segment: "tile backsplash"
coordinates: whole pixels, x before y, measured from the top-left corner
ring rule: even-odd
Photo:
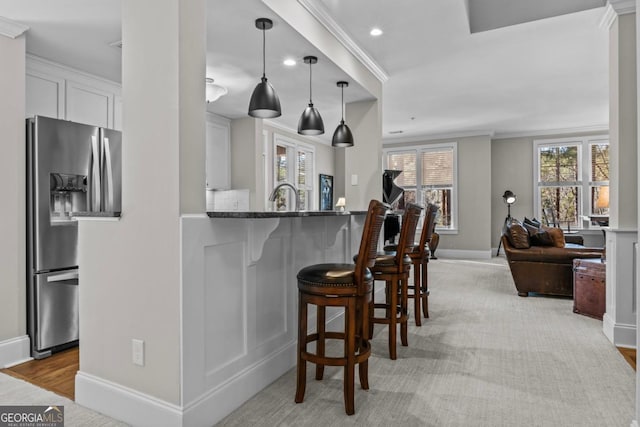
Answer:
[[[240,190],[206,190],[206,211],[249,211],[249,189],[242,189]]]

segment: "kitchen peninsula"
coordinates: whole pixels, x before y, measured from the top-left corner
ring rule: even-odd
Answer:
[[[352,262],[353,253],[357,253],[367,211],[340,212],[332,211],[245,212],[229,211],[213,211],[203,215],[182,216],[182,289],[184,361],[183,365],[185,402],[204,397],[217,403],[210,407],[210,419],[219,419],[295,366],[297,331],[297,272],[306,265],[330,262]],[[328,321],[342,321],[338,311],[327,311]],[[315,325],[315,320],[310,318],[309,325]]]

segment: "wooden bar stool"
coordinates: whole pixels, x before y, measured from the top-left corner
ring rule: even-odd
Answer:
[[[355,365],[359,363],[359,376],[362,389],[368,390],[368,361],[371,351],[369,340],[369,312],[373,280],[373,276],[369,268],[373,266],[376,258],[378,241],[387,206],[373,199],[369,204],[356,264],[321,264],[309,266],[300,270],[297,276],[299,293],[298,322],[297,381],[295,403],[303,402],[306,385],[306,361],[316,364],[316,379],[321,380],[323,376],[324,366],[344,366],[344,400],[346,413],[350,415],[354,414],[354,395]],[[326,306],[345,307],[345,327],[343,332],[325,332]],[[339,339],[344,341],[344,357],[325,357],[325,339]],[[307,304],[317,305],[317,333],[307,334]],[[316,341],[316,354],[307,351],[307,344]]]
[[[382,252],[377,255],[374,265],[371,269],[375,281],[385,281],[385,303],[376,303],[372,300],[371,305],[372,317],[370,326],[373,330],[373,323],[385,324],[389,325],[388,335],[389,356],[394,361],[397,357],[396,347],[397,327],[400,323],[401,341],[403,346],[408,346],[407,332],[408,282],[411,260],[407,255],[413,248],[416,229],[422,210],[421,206],[410,203],[406,207],[402,219],[400,235],[396,251],[391,253]],[[383,308],[385,312],[385,317],[376,317],[374,312],[376,308]]]
[[[414,278],[413,285],[408,286],[409,291],[408,298],[414,298],[414,314],[416,326],[421,326],[421,306],[425,318],[429,318],[428,309],[428,298],[429,294],[428,283],[428,264],[430,256],[430,250],[429,243],[434,232],[435,224],[438,208],[436,204],[428,204],[425,214],[420,240],[418,244],[413,246],[408,255],[413,266]],[[384,247],[385,252],[392,253],[397,250],[397,245],[388,245]]]

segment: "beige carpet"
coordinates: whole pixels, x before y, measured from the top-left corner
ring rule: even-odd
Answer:
[[[602,333],[602,322],[573,313],[571,299],[543,297],[518,298],[505,260],[498,258],[488,261],[457,261],[440,259],[430,263],[430,317],[420,329],[410,322],[409,347],[399,347],[398,360],[392,361],[387,358],[386,329],[377,326],[373,343],[373,355],[370,361],[370,391],[364,391],[356,386],[356,414],[349,417],[344,412],[342,397],[342,368],[327,368],[324,381],[318,382],[312,379],[314,365],[309,365],[305,402],[294,404],[295,370],[290,371],[221,422],[225,426],[332,426],[336,425],[409,426],[629,426],[635,415],[635,372]]]

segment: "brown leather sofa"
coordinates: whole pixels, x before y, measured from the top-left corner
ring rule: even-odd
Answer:
[[[519,297],[527,297],[529,292],[550,295],[573,296],[573,259],[582,258],[601,258],[603,254],[603,248],[593,248],[567,243],[563,247],[530,245],[529,236],[523,236],[521,232],[522,224],[513,224],[503,229],[502,243]],[[511,227],[517,227],[516,231]],[[530,246],[526,247],[528,241]]]

